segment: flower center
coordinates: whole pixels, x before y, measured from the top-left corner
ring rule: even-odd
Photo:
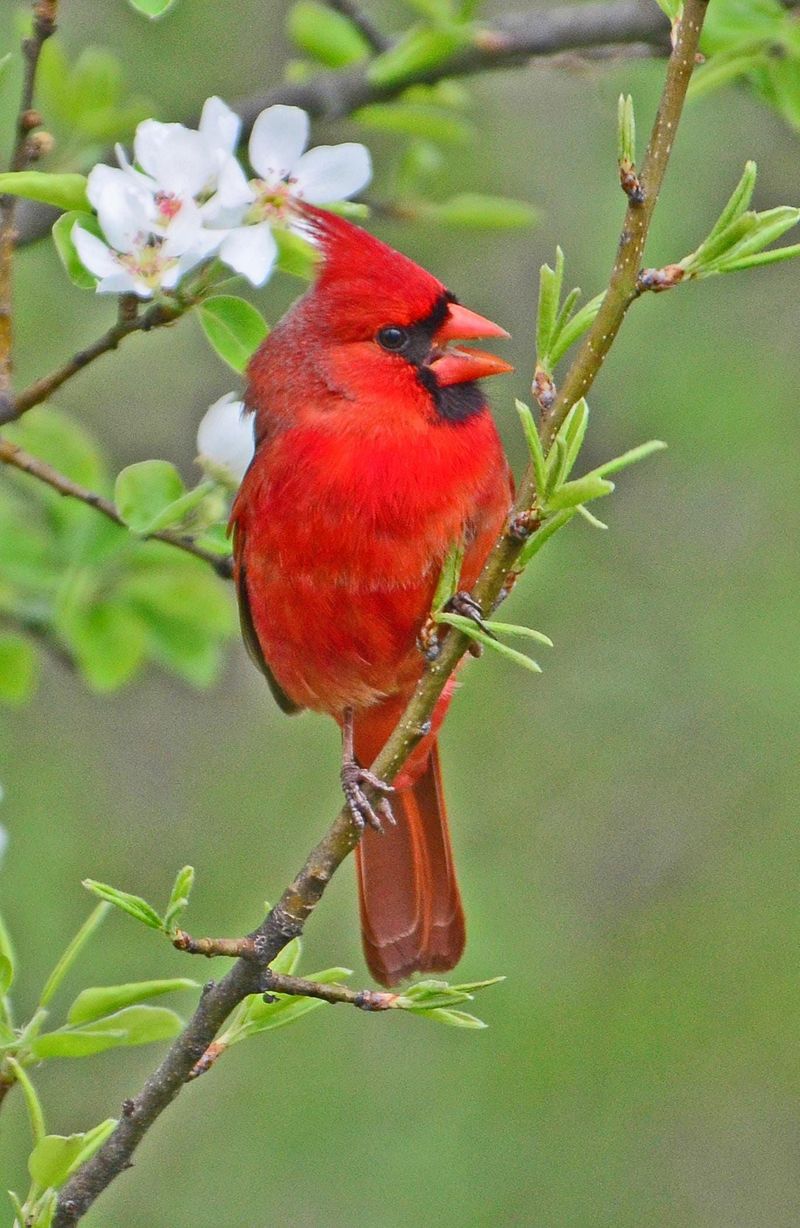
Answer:
[[[181,198],[173,194],[162,191],[155,193],[155,201],[158,211],[160,220],[167,223],[177,216],[181,209],[183,204]]]
[[[152,288],[158,288],[165,273],[178,263],[178,258],[163,255],[162,240],[156,236],[138,235],[135,249],[130,253],[119,253],[117,257],[120,264],[132,275],[145,283]]]
[[[282,222],[290,210],[292,200],[301,194],[295,190],[296,179],[290,176],[281,179],[269,181],[261,179],[251,179],[250,186],[256,195],[256,199],[249,207],[245,221],[250,224],[254,224],[265,221],[271,223]]]

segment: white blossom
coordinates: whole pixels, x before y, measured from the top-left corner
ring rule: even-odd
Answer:
[[[233,391],[219,399],[207,410],[198,427],[197,436],[198,459],[210,472],[224,477],[238,487],[252,458],[254,450],[253,415],[246,412],[244,404]]]

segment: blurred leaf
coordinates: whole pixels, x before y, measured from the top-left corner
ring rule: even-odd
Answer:
[[[87,988],[80,993],[70,1007],[67,1016],[67,1022],[71,1025],[84,1024],[119,1011],[123,1008],[165,994],[187,989],[199,989],[199,983],[189,978],[172,978],[123,984],[119,985]]]
[[[84,289],[95,289],[99,281],[81,262],[72,238],[73,227],[78,224],[85,230],[101,238],[103,237],[96,217],[92,214],[75,211],[69,211],[61,215],[54,224],[51,232],[56,249],[63,266],[73,284]]]
[[[27,413],[21,421],[8,428],[6,433],[18,444],[53,466],[77,483],[101,491],[106,487],[106,469],[96,442],[86,429],[61,411],[39,406]],[[56,492],[42,485],[28,482],[25,489],[35,490],[36,496],[55,509],[63,509],[69,502]],[[93,513],[92,520],[99,518]]]
[[[0,997],[4,997],[8,992],[13,982],[14,974],[14,968],[10,959],[4,954],[0,954]]]
[[[108,903],[104,902],[96,906],[67,946],[46,981],[39,998],[38,1007],[43,1008],[49,1004],[63,980],[87,943],[98,929],[107,915],[110,907]]]
[[[173,7],[175,0],[128,0],[133,8],[148,18],[155,19],[164,15],[169,9]]]
[[[315,0],[301,0],[290,9],[287,20],[287,33],[294,43],[311,58],[329,67],[336,68],[347,66],[366,58],[370,49],[364,37],[358,29],[346,16]]]
[[[21,636],[0,634],[0,701],[12,705],[23,704],[35,690],[38,670],[38,657],[31,643]]]
[[[117,889],[107,884],[86,878],[81,884],[89,891],[119,908],[151,928],[162,930],[163,926],[161,918],[157,912],[143,898]]]
[[[400,101],[370,104],[356,110],[351,118],[371,130],[402,134],[446,144],[463,145],[469,142],[473,133],[473,126],[443,107],[429,104]],[[476,200],[495,199],[475,197]]]
[[[198,314],[203,331],[215,352],[238,373],[244,372],[253,354],[266,337],[269,331],[266,322],[256,308],[244,299],[235,296],[222,295],[209,298],[199,305]]]
[[[91,111],[103,111],[116,106],[121,97],[123,84],[123,70],[119,58],[106,48],[90,46],[83,49],[74,65],[72,83],[74,104],[81,116]]]
[[[114,495],[117,507],[124,520],[137,533],[146,534],[161,512],[185,493],[183,480],[174,466],[165,460],[153,459],[136,463],[127,467],[120,472],[116,479]]]
[[[274,235],[278,248],[278,257],[277,266],[281,271],[305,280],[311,280],[315,274],[319,258],[319,254],[316,250],[308,241],[288,230],[275,230]]]
[[[659,6],[673,24],[679,20],[683,7],[683,0],[656,0]]]
[[[466,27],[462,28],[435,29],[424,26],[416,26],[406,32],[385,52],[372,61],[367,69],[367,79],[374,84],[381,86],[393,86],[405,78],[420,74],[441,64],[470,41],[471,33]]]
[[[425,205],[425,216],[447,225],[493,229],[509,229],[532,226],[537,220],[536,210],[526,202],[503,197],[474,193],[461,193],[442,202]]]
[[[66,1027],[53,1032],[40,1034],[31,1044],[31,1053],[39,1060],[88,1056],[116,1047],[131,1047],[171,1039],[181,1031],[183,1024],[179,1016],[167,1008],[142,1005],[133,1005],[91,1022],[90,1027]]]
[[[1,914],[0,916],[0,957],[4,962],[6,969],[4,976],[7,990],[13,982],[16,965],[16,960],[14,948],[7,928]]]
[[[191,891],[194,883],[195,871],[191,865],[186,865],[178,873],[175,880],[164,916],[164,928],[169,932],[173,927],[173,923],[188,905]]]
[[[107,693],[118,689],[131,679],[145,660],[146,638],[144,625],[135,612],[117,600],[109,599],[84,606],[77,606],[59,614],[56,623],[57,630],[73,654],[84,677],[91,687],[99,693]]]
[[[87,1132],[69,1136],[47,1135],[40,1140],[29,1157],[28,1166],[32,1180],[45,1188],[57,1189],[97,1150],[113,1131],[117,1123],[116,1119],[110,1118]]]
[[[38,171],[0,172],[0,192],[48,204],[64,210],[89,211],[91,207],[86,194],[86,176],[73,173],[49,173]]]

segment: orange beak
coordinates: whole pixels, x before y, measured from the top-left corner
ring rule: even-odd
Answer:
[[[442,387],[473,381],[493,375],[511,372],[514,368],[509,364],[491,353],[462,347],[449,347],[445,344],[450,340],[495,337],[509,338],[508,332],[496,324],[457,303],[450,303],[446,320],[434,337],[435,349],[427,364],[435,374],[438,384]]]

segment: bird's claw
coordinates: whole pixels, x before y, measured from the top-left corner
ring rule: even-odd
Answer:
[[[395,788],[352,760],[343,764],[341,771],[341,781],[346,803],[355,824],[361,831],[367,825],[382,833],[384,821],[393,826],[396,821],[387,795],[395,792]],[[363,786],[368,786],[380,795],[374,805]]]
[[[458,614],[471,620],[488,636],[493,639],[497,638],[485,620],[481,606],[469,592],[460,591],[453,594],[444,607],[446,611]]]

